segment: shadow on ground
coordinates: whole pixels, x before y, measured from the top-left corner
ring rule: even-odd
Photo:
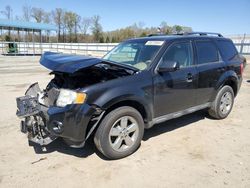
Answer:
[[[30,143],[29,142],[30,146],[33,146],[34,150],[37,154],[43,154],[47,153],[58,152],[82,158],[85,158],[95,153],[101,158],[105,160],[109,160],[107,158],[103,157],[103,156],[95,147],[93,140],[93,135],[86,143],[84,147],[85,148],[71,148],[65,144],[61,138],[59,138],[47,146],[45,147],[40,147],[42,146],[36,144]],[[150,139],[151,138],[174,130],[188,125],[206,118],[208,114],[204,111],[199,111],[176,119],[170,120],[160,124],[158,124],[152,127],[152,128],[145,131],[143,139],[145,141]]]
[[[85,144],[84,148],[72,148],[67,145],[61,138],[59,138],[47,146],[41,147],[40,145],[29,142],[29,145],[33,147],[35,152],[38,154],[43,154],[47,153],[58,152],[77,157],[85,158],[95,153],[95,150],[94,143],[89,141]]]
[[[143,139],[145,141],[151,138],[174,130],[188,125],[195,122],[199,121],[206,118],[211,118],[207,116],[207,112],[203,111],[199,111],[197,112],[183,116],[179,118],[174,119],[158,124],[155,125],[151,128],[145,131]]]

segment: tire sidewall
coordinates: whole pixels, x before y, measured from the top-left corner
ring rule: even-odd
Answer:
[[[139,112],[135,109],[131,107],[121,107],[112,111],[105,116],[100,125],[98,129],[96,134],[99,134],[97,139],[99,143],[99,147],[97,146],[100,151],[107,157],[112,159],[116,159],[125,157],[133,153],[139,146],[143,136],[144,132],[144,123],[142,118]],[[137,121],[139,130],[138,136],[136,141],[132,147],[127,150],[123,152],[119,152],[114,150],[111,146],[109,140],[109,136],[110,130],[115,122],[120,118],[124,116],[130,116],[134,118]]]
[[[219,118],[222,119],[226,118],[230,113],[233,107],[234,103],[234,94],[233,89],[229,86],[226,86],[222,87],[217,96],[216,103],[216,112]],[[232,102],[230,110],[225,114],[222,113],[220,109],[220,104],[222,96],[227,92],[230,92],[232,96]]]

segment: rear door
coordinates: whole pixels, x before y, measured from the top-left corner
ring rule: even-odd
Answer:
[[[216,85],[221,75],[226,71],[225,68],[225,64],[220,56],[218,49],[216,45],[212,40],[206,39],[204,40],[196,40],[195,43],[197,62],[198,80],[198,85],[196,99],[197,105],[204,104],[211,101],[211,97],[212,97],[215,90]]]

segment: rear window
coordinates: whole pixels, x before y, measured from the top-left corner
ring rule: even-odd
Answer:
[[[227,41],[221,40],[219,41],[218,42],[218,46],[222,55],[226,60],[230,60],[234,58],[238,53],[234,45],[231,41]]]
[[[196,44],[198,60],[198,64],[203,64],[211,62],[215,62],[219,60],[218,56],[218,52],[216,46],[210,41],[197,41]]]

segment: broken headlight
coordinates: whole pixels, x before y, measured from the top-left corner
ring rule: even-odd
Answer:
[[[78,92],[66,89],[60,89],[60,91],[59,96],[57,100],[56,105],[60,107],[64,107],[69,104],[82,104],[84,103],[86,98],[86,94],[82,92]]]

